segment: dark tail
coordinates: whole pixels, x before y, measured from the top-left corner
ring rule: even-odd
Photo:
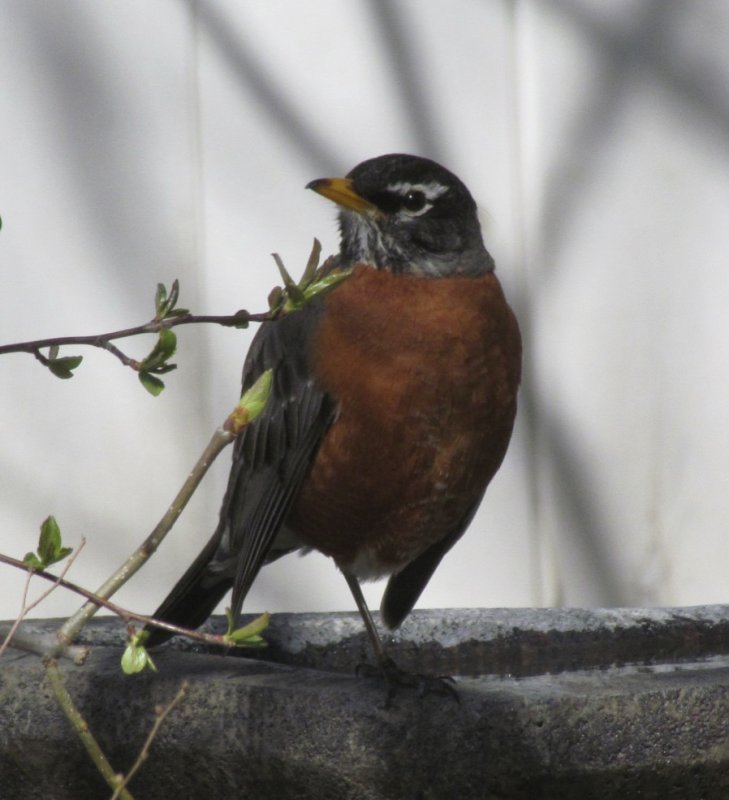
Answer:
[[[217,531],[153,615],[156,619],[193,629],[199,627],[212,613],[217,605],[234,583],[232,578],[222,574],[216,574],[209,570],[209,566],[214,557],[220,541],[220,537]],[[148,626],[144,629],[150,633],[145,645],[149,648],[163,643],[175,634]]]
[[[392,630],[397,629],[411,611],[435,570],[444,556],[460,537],[470,523],[480,503],[481,495],[467,510],[460,521],[449,534],[429,547],[399,572],[392,575],[389,580],[381,602],[381,616],[386,626]]]

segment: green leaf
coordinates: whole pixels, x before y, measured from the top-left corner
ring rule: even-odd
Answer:
[[[165,328],[160,331],[159,338],[159,345],[161,349],[168,357],[174,354],[177,342],[175,333],[169,329]]]
[[[319,265],[321,250],[321,243],[315,239],[301,280],[296,284],[291,278],[278,254],[272,254],[284,282],[285,288],[275,287],[269,295],[269,309],[275,311],[282,307],[284,314],[299,309],[319,294],[328,290],[350,276],[352,270],[332,270],[321,276]]]
[[[294,281],[286,269],[278,253],[273,253],[272,255],[281,275],[289,301],[297,309],[304,301],[304,297],[303,292],[299,285]]]
[[[139,368],[140,372],[153,373],[170,371],[165,363],[169,358],[173,356],[176,350],[177,342],[175,333],[168,329],[162,329],[159,333],[158,339],[154,347],[148,356],[140,363]]]
[[[27,552],[23,559],[23,563],[32,568],[37,569],[43,569],[43,564],[34,552]]]
[[[165,361],[174,355],[176,350],[177,342],[175,333],[171,330],[167,329],[162,329],[159,333],[158,341],[153,351],[154,358],[161,362]]]
[[[145,669],[148,668],[156,672],[157,668],[147,650],[139,641],[139,635],[133,635],[129,640],[121,659],[121,667],[123,672],[128,675],[139,673]]]
[[[179,296],[179,280],[175,279],[172,284],[169,296],[166,303],[166,311],[165,316],[168,316],[171,311],[176,307]]]
[[[277,253],[271,253],[272,256],[276,264],[286,289],[288,289],[292,286],[296,286],[296,283],[288,272],[279,254]]]
[[[317,238],[314,238],[312,248],[305,270],[299,283],[300,288],[305,288],[311,283],[314,278],[319,265],[320,256],[321,254],[321,244]]]
[[[306,286],[304,292],[305,302],[308,302],[319,294],[325,292],[350,277],[352,270],[338,270],[329,273],[318,280]]]
[[[273,369],[271,368],[262,373],[257,379],[252,386],[244,392],[239,401],[238,406],[247,410],[249,422],[255,420],[263,411],[267,403],[271,392],[273,380]]]
[[[138,376],[141,383],[148,392],[154,396],[158,396],[162,392],[165,387],[164,382],[147,371],[140,371]]]
[[[158,284],[155,299],[156,320],[162,320],[174,316],[180,316],[189,314],[189,310],[176,308],[179,297],[179,280],[175,279],[172,284],[169,294],[163,284]]]
[[[190,314],[190,310],[186,308],[176,308],[167,312],[165,316],[166,319],[177,317],[186,316]]]
[[[22,562],[35,569],[44,569],[64,559],[72,552],[72,548],[62,546],[61,531],[54,517],[50,516],[41,524],[37,553],[27,552]]]
[[[249,421],[252,421],[260,415],[265,407],[271,392],[273,379],[273,369],[268,369],[262,373],[254,383],[242,396],[238,405],[247,409],[249,416]]]
[[[228,622],[228,630],[223,638],[227,644],[242,647],[266,647],[267,643],[259,634],[268,627],[270,620],[270,614],[266,612],[255,619],[247,625],[237,629],[233,630],[235,622],[231,608],[226,608],[226,615]]]
[[[155,295],[155,310],[157,319],[163,319],[165,315],[165,310],[167,302],[167,290],[163,283],[158,283]]]
[[[262,373],[252,386],[245,392],[224,423],[225,429],[237,436],[241,431],[261,414],[268,400],[271,391],[273,378],[273,370],[269,369]]]
[[[48,516],[41,525],[41,530],[39,539],[38,552],[40,559],[49,564],[61,547],[61,532],[57,522],[53,516]]]
[[[154,374],[158,375],[160,374],[164,374],[168,373],[177,369],[177,364],[162,364],[162,365],[154,368]]]
[[[77,368],[83,360],[83,356],[71,356],[60,358],[51,358],[47,365],[50,371],[57,377],[63,379],[68,379],[73,377],[73,370]]]

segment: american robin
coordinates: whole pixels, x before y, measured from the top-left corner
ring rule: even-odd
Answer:
[[[156,612],[155,617],[192,628],[201,625],[231,587],[233,614],[237,615],[261,566],[293,550],[312,547],[331,557],[348,582],[382,668],[388,663],[358,581],[390,576],[381,605],[382,621],[393,630],[407,617],[442,558],[465,531],[506,452],[514,422],[521,363],[521,343],[518,325],[494,273],[494,262],[483,243],[474,200],[460,179],[432,160],[393,153],[362,162],[345,177],[314,180],[307,187],[338,204],[341,250],[324,268],[353,268],[351,276],[297,311],[259,328],[242,370],[245,391],[265,369],[274,368],[273,389],[263,414],[236,440],[229,482],[214,535]],[[154,629],[147,643],[152,646],[169,638],[169,633]]]

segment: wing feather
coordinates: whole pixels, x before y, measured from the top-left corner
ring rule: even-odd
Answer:
[[[244,366],[243,392],[267,369],[273,369],[272,393],[261,416],[244,431],[235,443],[231,471],[216,530],[206,546],[155,613],[155,617],[178,624],[196,627],[204,621],[229,589],[233,585],[233,612],[238,614],[248,591],[268,555],[333,416],[333,404],[311,373],[309,350],[312,334],[321,311],[321,302],[314,301],[302,309],[280,320],[262,325],[252,344]],[[160,643],[170,636],[156,630],[149,638],[150,646]]]

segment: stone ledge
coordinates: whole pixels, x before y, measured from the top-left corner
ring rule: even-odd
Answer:
[[[726,606],[689,609],[635,610],[532,610],[419,612],[392,641],[391,652],[402,663],[420,652],[436,671],[478,674],[457,679],[461,702],[402,691],[390,710],[383,710],[383,691],[378,682],[352,677],[352,665],[364,656],[364,641],[355,615],[276,615],[268,636],[276,661],[318,661],[318,668],[163,648],[155,657],[161,672],[128,678],[119,672],[119,623],[101,620],[88,633],[98,644],[85,667],[64,666],[71,690],[116,767],[127,768],[144,740],[155,704],[169,702],[183,678],[191,683],[190,697],[166,720],[150,758],[132,787],[139,798],[199,797],[292,798],[597,798],[729,798],[729,663],[726,654]],[[0,668],[0,798],[105,798],[109,795],[49,694],[38,658],[12,653]],[[554,674],[527,674],[551,660],[580,666]],[[613,665],[626,659],[646,665]],[[346,661],[346,673],[333,671]]]

